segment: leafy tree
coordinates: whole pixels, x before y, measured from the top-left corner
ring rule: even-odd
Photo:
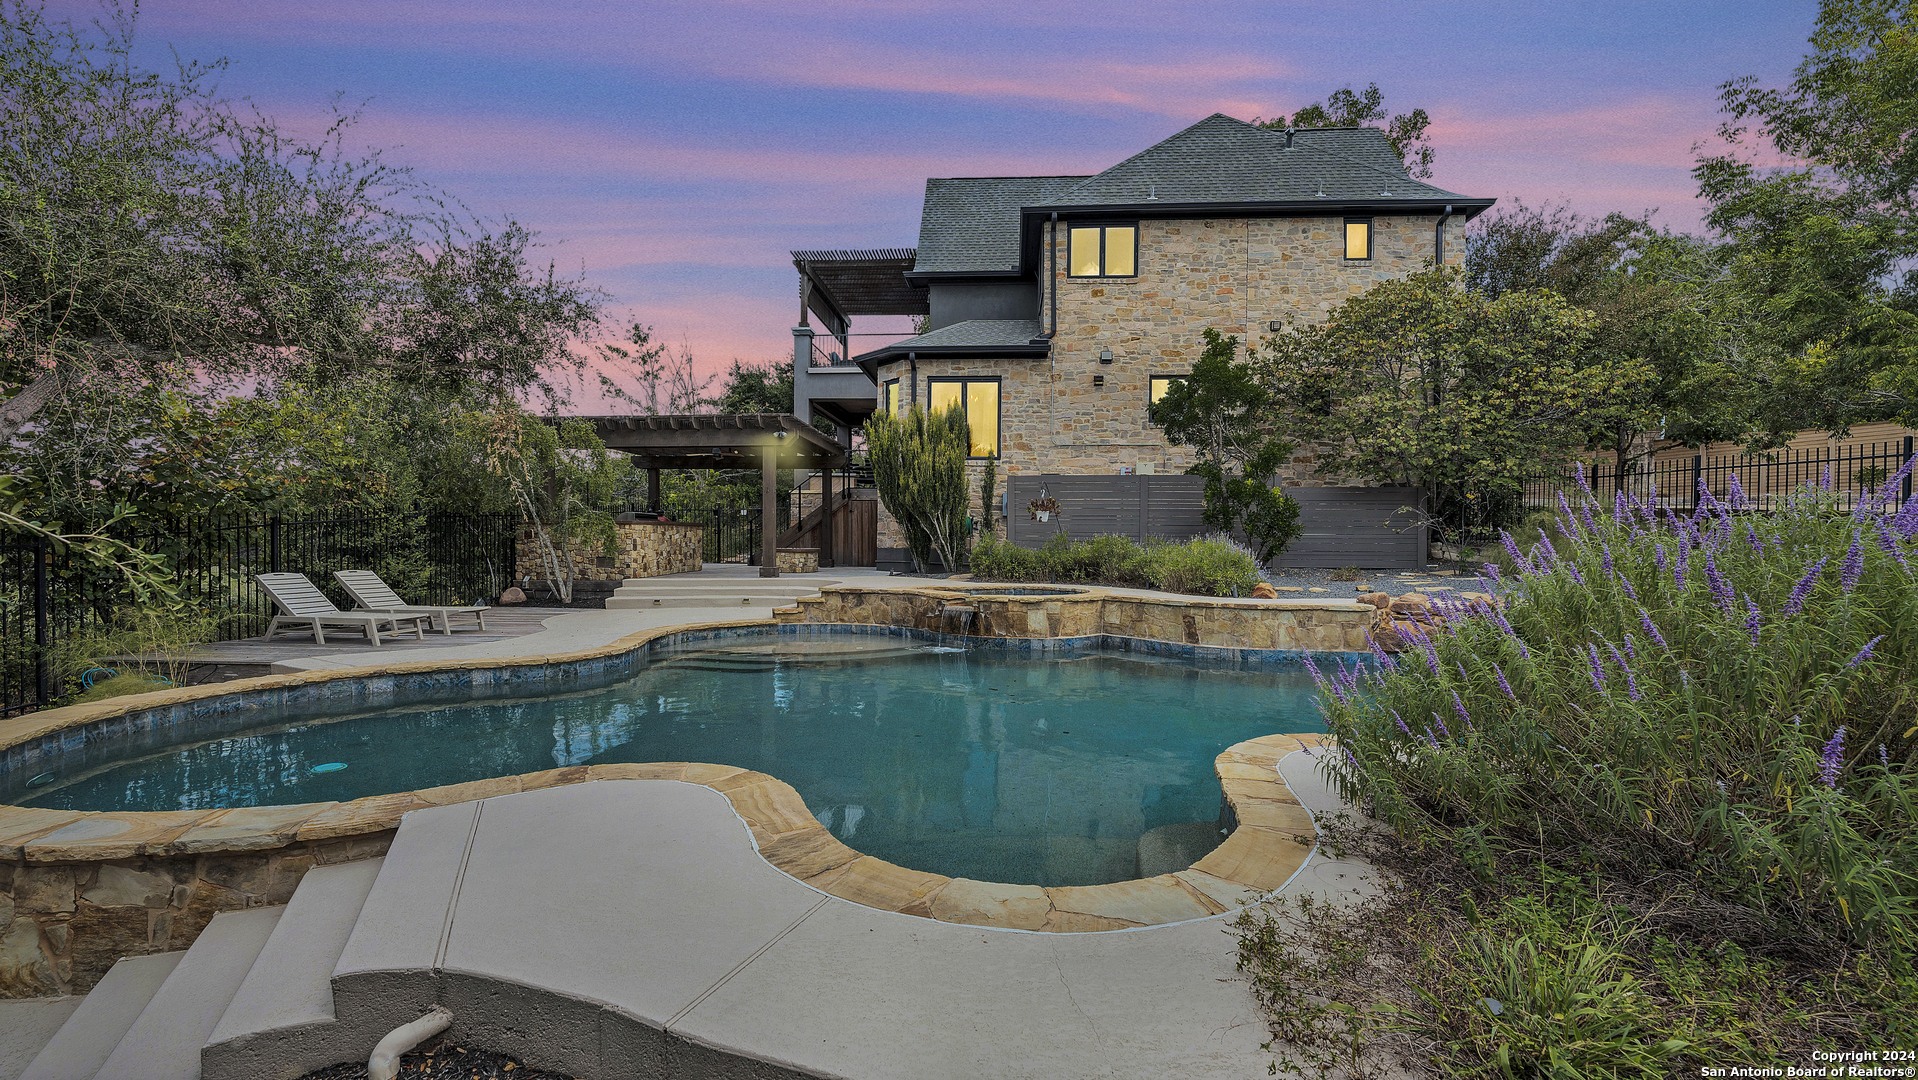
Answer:
[[[1189,376],[1172,384],[1160,400],[1148,406],[1148,419],[1163,428],[1169,444],[1195,446],[1199,459],[1187,472],[1206,478],[1204,521],[1225,533],[1243,530],[1260,562],[1269,561],[1298,535],[1298,504],[1271,483],[1295,447],[1271,432],[1272,398],[1250,365],[1236,360],[1239,339],[1208,328],[1204,332],[1206,347]]]
[[[957,572],[964,551],[965,523],[969,500],[966,465],[971,433],[962,409],[956,405],[935,413],[916,403],[902,418],[879,413],[868,419],[864,429],[881,502],[904,529],[917,573],[927,573],[931,555],[936,552],[948,572]]]
[[[1463,281],[1468,289],[1491,298],[1526,290],[1547,290],[1595,315],[1588,358],[1603,365],[1642,365],[1648,376],[1583,414],[1587,449],[1613,454],[1617,486],[1622,490],[1634,463],[1669,447],[1744,438],[1753,428],[1756,387],[1742,358],[1748,355],[1749,327],[1725,273],[1722,249],[1701,239],[1654,228],[1648,219],[1616,213],[1588,220],[1562,207],[1537,209],[1520,204],[1481,218],[1467,237]]]
[[[212,81],[225,64],[185,64],[173,76],[147,71],[131,60],[135,13],[111,3],[95,30],[48,22],[38,5],[0,2],[0,382],[22,388],[0,409],[0,439],[10,437],[55,399],[70,395],[94,373],[161,384],[181,364],[204,376],[276,377],[299,372],[334,377],[375,370],[395,379],[512,394],[547,389],[585,369],[567,341],[595,327],[602,294],[531,259],[532,233],[510,221],[497,228],[461,221],[441,209],[447,201],[374,152],[356,155],[346,149],[354,117],[343,113],[320,141],[300,141],[217,97]]]
[[[1909,261],[1918,248],[1918,5],[1894,0],[1824,0],[1808,54],[1785,90],[1763,88],[1750,76],[1721,86],[1727,153],[1701,157],[1694,172],[1710,208],[1706,222],[1731,245],[1730,271],[1774,347],[1761,369],[1766,391],[1759,405],[1768,431],[1781,433],[1815,425],[1839,431],[1854,421],[1898,417],[1918,424],[1918,274]],[[1760,169],[1751,158],[1761,148],[1797,162],[1789,168]]]
[[[1283,115],[1269,121],[1254,120],[1255,124],[1270,129],[1310,127],[1365,127],[1388,116],[1377,83],[1370,83],[1363,91],[1355,92],[1348,86],[1332,92],[1324,103],[1313,103],[1300,109],[1288,119]],[[1435,154],[1426,134],[1431,119],[1423,108],[1415,108],[1411,112],[1393,116],[1385,126],[1386,135],[1411,176],[1422,179],[1431,177]]]
[[[1583,416],[1633,388],[1646,377],[1643,365],[1590,356],[1595,318],[1551,292],[1523,288],[1492,297],[1460,287],[1460,271],[1436,269],[1382,284],[1337,306],[1320,324],[1291,328],[1265,339],[1252,361],[1273,400],[1281,429],[1316,443],[1323,473],[1355,473],[1378,482],[1423,486],[1434,500],[1433,513],[1448,518],[1482,499],[1512,496],[1541,461],[1565,460],[1584,443]]]
[[[577,569],[573,553],[576,548],[594,543],[608,555],[614,554],[617,532],[609,507],[618,491],[621,473],[630,469],[623,459],[615,461],[590,424],[577,420],[550,423],[508,404],[487,415],[488,463],[509,487],[531,534],[544,571],[563,603],[570,603]]]
[[[748,363],[735,358],[731,363],[720,393],[711,403],[719,413],[729,414],[774,413],[791,414],[794,406],[794,378],[790,362],[774,362],[761,365]]]

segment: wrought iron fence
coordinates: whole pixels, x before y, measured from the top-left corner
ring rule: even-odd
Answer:
[[[1555,507],[1558,494],[1587,486],[1603,498],[1620,489],[1669,509],[1695,510],[1704,490],[1721,499],[1729,495],[1734,480],[1756,509],[1767,509],[1808,484],[1822,485],[1834,493],[1843,509],[1851,509],[1865,494],[1896,474],[1915,452],[1913,436],[1896,440],[1754,454],[1692,455],[1688,458],[1632,463],[1621,480],[1615,461],[1571,463],[1533,478],[1524,487],[1523,510]],[[1913,482],[1908,474],[1901,484],[1901,501],[1912,498]]]
[[[674,520],[702,524],[703,562],[758,565],[760,561],[763,511],[759,505],[704,505],[668,499],[663,511]],[[792,492],[779,493],[776,505],[775,530],[782,531],[792,524],[794,512]]]
[[[252,578],[257,572],[302,572],[344,608],[352,603],[331,577],[336,569],[374,569],[402,595],[433,606],[469,603],[496,597],[512,580],[516,559],[517,514],[424,514],[285,520],[267,517],[207,517],[142,524],[114,531],[117,538],[167,559],[188,614],[209,621],[213,640],[233,640],[261,633],[272,613],[271,601]],[[131,603],[117,574],[42,539],[17,532],[0,532],[0,716],[49,705],[70,691],[53,661],[61,644],[113,623],[117,611]]]

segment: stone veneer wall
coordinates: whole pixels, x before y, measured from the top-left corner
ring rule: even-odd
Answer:
[[[574,562],[575,579],[585,581],[611,581],[697,572],[702,568],[703,526],[696,523],[642,521],[617,523],[616,554],[608,558],[597,545],[576,543],[568,545]],[[542,580],[548,576],[531,529],[521,529],[517,549],[517,575]]]
[[[1134,597],[1093,590],[1066,596],[983,595],[961,589],[871,589],[842,585],[823,588],[819,596],[799,598],[795,607],[775,612],[779,623],[864,624],[903,627],[931,633],[958,633],[962,625],[957,612],[946,614],[946,607],[972,608],[976,612],[964,627],[971,636],[1009,639],[1067,639],[1105,636],[1223,649],[1292,652],[1322,651],[1359,653],[1367,651],[1366,632],[1373,625],[1376,608],[1350,601],[1247,601]]]
[[[920,402],[927,377],[982,376],[1001,378],[1001,464],[1007,472],[1114,473],[1122,466],[1179,474],[1194,461],[1190,447],[1170,447],[1145,417],[1149,376],[1187,374],[1203,350],[1202,332],[1209,327],[1256,343],[1271,321],[1317,322],[1341,301],[1431,264],[1436,215],[1374,217],[1373,259],[1357,262],[1343,260],[1342,217],[1149,220],[1139,222],[1139,276],[1127,279],[1068,278],[1062,241],[1058,266],[1058,331],[1049,360],[919,358]],[[1281,477],[1288,486],[1341,486],[1358,482],[1352,477],[1316,475],[1313,448],[1303,445]],[[1447,224],[1447,265],[1463,262],[1462,219]],[[908,375],[903,360],[880,368],[880,382]],[[1098,354],[1109,347],[1115,361],[1101,365]],[[1101,374],[1106,385],[1094,388],[1093,378]]]

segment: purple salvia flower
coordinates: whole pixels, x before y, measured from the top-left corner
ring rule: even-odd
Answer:
[[[1425,727],[1423,733],[1425,738],[1433,751],[1440,751],[1441,747],[1439,743],[1432,733],[1430,727]]]
[[[1462,682],[1468,681],[1468,677],[1462,661],[1457,663],[1457,668]]]
[[[1735,471],[1730,474],[1728,482],[1728,497],[1731,509],[1737,511],[1744,509],[1747,501],[1738,475]]]
[[[1647,611],[1641,607],[1641,618],[1642,624],[1648,635],[1660,648],[1670,648]]]
[[[1578,508],[1578,514],[1589,536],[1596,537],[1598,532],[1591,509],[1591,500],[1583,500]]]
[[[1892,518],[1891,526],[1900,538],[1908,541],[1918,535],[1918,495],[1907,501]]]
[[[1326,681],[1326,677],[1310,655],[1306,654],[1302,657],[1302,662],[1317,684],[1323,685]]]
[[[1661,572],[1667,568],[1667,558],[1665,550],[1662,545],[1654,543],[1654,559],[1655,565]]]
[[[1605,688],[1602,665],[1596,644],[1589,646],[1590,673],[1591,681],[1598,692],[1603,693]]]
[[[1510,700],[1516,703],[1517,699],[1502,670],[1498,665],[1494,664],[1495,677],[1498,685]]]
[[[1821,482],[1820,486],[1827,491],[1833,490],[1831,465],[1828,463],[1823,466]]]
[[[1760,636],[1762,624],[1762,613],[1757,605],[1747,593],[1745,597],[1747,612],[1745,623],[1751,642],[1754,647],[1760,643]]]
[[[1886,635],[1881,634],[1870,640],[1845,666],[1845,671],[1854,669],[1864,662],[1873,658],[1873,651],[1877,643],[1883,640]]]
[[[1451,733],[1438,713],[1434,710],[1431,714],[1438,727],[1441,734],[1447,738],[1451,738]]]
[[[1863,556],[1859,534],[1854,531],[1849,549],[1839,577],[1843,593],[1849,594],[1858,583],[1863,574]]]
[[[1717,568],[1713,554],[1709,550],[1705,554],[1705,572],[1712,594],[1719,605],[1729,616],[1735,612],[1735,591],[1727,576]]]
[[[1417,635],[1417,640],[1431,670],[1436,675],[1441,669],[1441,663],[1430,636],[1421,628]]]
[[[1463,704],[1458,690],[1453,690],[1452,695],[1454,699],[1456,713],[1463,727],[1470,730],[1470,714]]]
[[[1368,629],[1365,635],[1368,646],[1373,656],[1383,665],[1388,664],[1388,656]]]
[[[1620,573],[1617,577],[1622,589],[1630,599],[1637,603],[1640,599],[1629,579],[1624,574]]]
[[[1758,536],[1754,528],[1749,523],[1746,527],[1748,542],[1753,551],[1756,555],[1763,556],[1765,552],[1764,543]]]
[[[1539,531],[1542,546],[1547,556],[1553,564],[1560,560],[1558,554],[1553,546],[1549,537],[1541,527]]]
[[[1632,637],[1628,631],[1623,636],[1623,648],[1626,655],[1630,658],[1636,660],[1636,656],[1635,645]]]
[[[1513,561],[1516,568],[1522,573],[1530,572],[1531,568],[1529,562],[1509,533],[1501,530],[1500,535],[1501,541],[1508,555]]]
[[[1483,568],[1492,585],[1496,587],[1501,581],[1501,571],[1497,563],[1486,563]]]
[[[1408,725],[1402,719],[1395,709],[1389,709],[1398,727],[1406,736],[1411,737],[1413,734],[1410,730]]]
[[[1885,744],[1881,742],[1878,748],[1878,754],[1882,768],[1889,768],[1889,763],[1888,756]]]
[[[1627,524],[1631,518],[1629,503],[1626,494],[1623,490],[1617,490],[1614,497],[1613,516],[1614,523],[1620,525]]]
[[[1682,551],[1672,562],[1672,571],[1676,588],[1681,592],[1686,591],[1686,572],[1690,557],[1689,552]]]
[[[1608,576],[1617,574],[1613,556],[1608,545],[1601,542],[1601,561],[1603,569]]]
[[[1830,557],[1825,556],[1808,565],[1806,570],[1789,595],[1782,609],[1782,614],[1787,616],[1796,614],[1801,611]]]
[[[1832,738],[1823,748],[1821,755],[1820,770],[1820,780],[1829,789],[1836,789],[1836,782],[1839,772],[1842,767],[1844,738],[1847,728],[1841,725]]]
[[[1561,528],[1569,534],[1576,531],[1565,527],[1565,523],[1574,515],[1562,490],[1556,496]]]
[[[1566,561],[1565,566],[1573,580],[1578,584],[1582,586],[1587,584],[1583,576],[1580,572],[1576,564]]]

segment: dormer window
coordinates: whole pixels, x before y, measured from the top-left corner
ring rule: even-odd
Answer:
[[[1344,222],[1344,258],[1348,260],[1367,260],[1371,259],[1372,235],[1372,218],[1347,218]]]
[[[1135,224],[1074,226],[1069,229],[1068,271],[1070,277],[1133,277],[1137,275],[1137,228]]]

